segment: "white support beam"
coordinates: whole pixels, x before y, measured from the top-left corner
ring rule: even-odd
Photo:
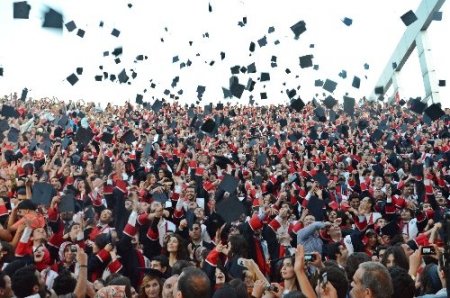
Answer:
[[[384,94],[389,89],[392,84],[394,75],[395,72],[399,72],[403,67],[416,46],[416,40],[421,31],[426,31],[433,19],[434,13],[439,11],[446,0],[422,0],[418,8],[415,13],[418,19],[417,21],[408,26],[387,63],[375,87],[383,87]],[[379,97],[373,93],[370,97],[373,100]],[[394,62],[396,65],[395,69],[393,66]]]

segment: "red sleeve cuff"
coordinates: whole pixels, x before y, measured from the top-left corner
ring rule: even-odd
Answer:
[[[108,266],[109,271],[112,273],[116,273],[120,271],[123,267],[119,259],[114,260],[116,261],[111,262]]]
[[[96,258],[99,258],[102,263],[103,261],[103,263],[107,261],[110,256],[109,252],[107,250],[103,249],[99,251],[96,256],[98,257]]]

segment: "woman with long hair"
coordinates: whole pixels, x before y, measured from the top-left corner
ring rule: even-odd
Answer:
[[[187,248],[187,245],[185,245],[185,241],[182,237],[177,234],[168,234],[167,237],[164,242],[163,249],[163,254],[167,256],[169,259],[169,264],[171,268],[178,260],[189,260],[189,256]]]
[[[400,246],[391,246],[386,249],[386,250],[381,260],[381,263],[388,268],[395,266],[398,266],[406,270],[409,270],[409,263],[403,248]]]
[[[163,280],[160,278],[156,276],[150,275],[145,275],[141,284],[139,292],[139,298],[161,298],[162,296],[163,284]]]

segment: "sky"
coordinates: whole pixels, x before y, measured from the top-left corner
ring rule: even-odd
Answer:
[[[406,27],[399,17],[409,10],[415,11],[420,4],[420,0],[342,0],[338,1],[324,0],[307,1],[303,0],[166,0],[162,1],[150,0],[28,0],[31,9],[29,19],[13,19],[13,0],[0,0],[0,66],[5,70],[0,79],[0,95],[20,92],[25,87],[29,89],[28,96],[34,98],[55,97],[61,100],[76,100],[95,101],[103,106],[107,103],[122,104],[127,100],[134,103],[137,95],[142,95],[144,101],[152,103],[156,99],[174,100],[164,93],[166,89],[178,97],[179,103],[194,103],[199,101],[197,91],[198,86],[206,87],[200,103],[216,102],[248,104],[250,95],[258,104],[289,103],[286,90],[295,89],[297,94],[306,102],[314,98],[321,99],[331,94],[315,85],[315,81],[329,79],[337,82],[337,88],[331,95],[340,101],[345,94],[357,98],[371,94],[380,75]],[[433,21],[428,30],[437,80],[449,80],[450,67],[445,53],[450,53],[450,44],[445,42],[450,27],[448,3],[442,6],[443,21]],[[424,95],[417,52],[413,52],[402,71],[400,96],[406,99]],[[253,92],[245,90],[241,98],[224,99],[223,87],[229,89],[231,73],[230,68],[237,65],[246,67],[255,62],[257,73],[241,73],[237,75],[240,84],[246,85],[249,78],[256,82]],[[62,12],[65,23],[73,20],[78,28],[74,31],[42,28],[43,16],[49,8]],[[93,78],[104,73],[118,75],[125,68],[130,84],[107,80],[98,82]],[[307,30],[296,40],[290,27],[303,19]],[[439,88],[442,106],[450,107],[449,86]],[[313,64],[319,67],[300,68],[299,57],[313,54]],[[66,79],[79,67],[84,68],[78,82],[72,86]],[[105,50],[111,52],[118,47],[124,48],[117,65],[112,55],[104,57]],[[359,89],[352,87],[353,76],[358,76],[362,81]],[[270,73],[270,81],[258,82],[262,72]],[[267,45],[260,47],[257,41],[266,37]],[[351,27],[341,21],[346,17],[352,19]],[[110,34],[114,28],[121,32],[118,38]],[[136,62],[137,55],[146,55],[148,59]],[[249,52],[250,42],[256,43],[255,52]],[[345,79],[338,76],[343,69],[348,73]],[[86,32],[82,39],[77,34],[79,28]],[[180,68],[180,63],[192,62],[191,66]],[[271,65],[272,56],[276,56],[276,68]],[[267,99],[261,99],[261,93],[267,93]],[[177,76],[178,80],[175,87],[171,86]],[[245,16],[247,22],[238,26]],[[131,79],[132,70],[138,75]],[[221,59],[221,52],[225,52],[225,59]],[[275,30],[269,34],[269,27]],[[173,64],[176,55],[179,60]],[[292,73],[286,73],[288,67]]]

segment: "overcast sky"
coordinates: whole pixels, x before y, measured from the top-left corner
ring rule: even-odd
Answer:
[[[151,102],[156,98],[170,98],[163,93],[166,89],[179,97],[181,103],[197,102],[197,86],[206,86],[201,104],[213,101],[249,103],[249,98],[252,94],[255,101],[264,104],[288,102],[287,89],[295,89],[304,101],[323,98],[322,93],[330,94],[320,87],[315,87],[315,81],[330,79],[339,84],[332,95],[339,101],[345,93],[357,98],[371,94],[376,82],[406,27],[399,17],[412,8],[414,12],[420,4],[419,0],[381,0],[373,1],[351,0],[280,1],[258,0],[166,0],[162,1],[148,0],[45,0],[30,0],[30,19],[13,19],[13,0],[0,0],[0,67],[4,67],[4,74],[0,79],[0,95],[28,88],[30,97],[56,96],[61,99],[83,99],[87,101],[122,103],[128,100],[134,102],[137,94],[142,94],[145,101]],[[448,4],[443,4],[443,21],[432,23],[428,31],[438,80],[449,80],[450,69],[447,55],[450,51],[450,46],[446,39],[450,25],[448,19]],[[425,96],[417,55],[415,51],[402,71],[401,97]],[[229,88],[231,73],[230,68],[237,65],[246,67],[254,61],[257,73],[241,73],[237,75],[241,84],[246,85],[249,78],[256,82],[253,92],[245,91],[240,99],[224,99],[222,87]],[[43,16],[49,6],[64,14],[64,24],[73,20],[78,28],[72,32],[42,28]],[[109,79],[98,82],[93,78],[104,73],[118,75],[125,68],[132,84],[123,84]],[[306,24],[306,31],[296,40],[290,27],[302,19]],[[319,69],[299,67],[299,56],[313,55],[313,63]],[[450,107],[450,87],[439,87],[443,107]],[[117,47],[123,47],[120,63],[116,64],[112,55],[104,57],[103,52],[111,52]],[[72,87],[66,78],[76,71],[76,67],[83,67],[83,73]],[[262,82],[257,81],[263,71],[270,74],[270,81]],[[358,76],[362,81],[359,89],[352,87],[353,76]],[[257,42],[266,36],[267,45],[260,47]],[[147,60],[134,62],[140,54],[148,56]],[[77,36],[77,29],[85,30],[84,39]],[[352,19],[351,27],[341,21],[346,17]],[[119,37],[111,36],[114,27],[120,31]],[[345,80],[338,75],[343,69],[348,73]],[[252,41],[257,45],[251,54],[249,47]],[[192,62],[191,66],[180,68],[180,63]],[[180,77],[175,87],[171,87],[174,77]],[[247,22],[243,27],[237,24],[247,17]],[[276,56],[276,66],[271,64],[272,56]],[[261,100],[261,93],[266,93],[268,98]],[[131,79],[132,69],[137,75],[135,79]],[[268,33],[269,27],[274,27],[274,32]],[[221,59],[221,52],[225,52],[225,59]],[[172,63],[175,56],[180,60]],[[102,20],[104,27],[98,26]],[[369,69],[363,67],[367,62]],[[287,75],[286,68],[292,72]]]

